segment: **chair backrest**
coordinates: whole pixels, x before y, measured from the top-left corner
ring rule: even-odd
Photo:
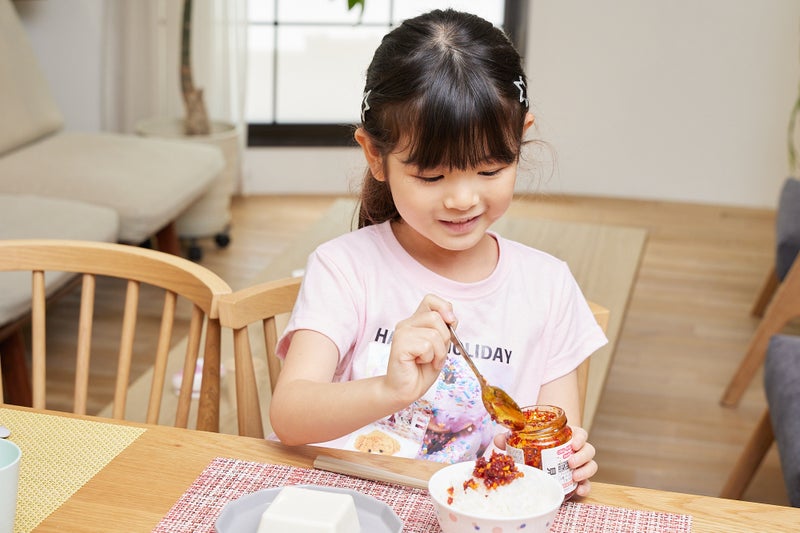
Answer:
[[[281,368],[281,362],[275,353],[279,334],[276,316],[292,312],[300,287],[302,278],[296,277],[262,283],[219,297],[219,312],[221,327],[232,328],[234,335],[234,352],[236,371],[236,391],[239,434],[249,436],[263,438],[264,434],[259,396],[253,362],[248,326],[254,323],[260,323],[264,342],[271,391],[275,387]],[[585,403],[590,360],[588,358],[578,367],[579,401],[582,409]],[[588,303],[599,325],[606,331],[610,314],[609,310],[592,302]]]
[[[0,271],[30,271],[32,280],[31,311],[31,338],[33,407],[47,409],[46,362],[47,358],[46,341],[47,336],[45,276],[49,273],[71,273],[80,279],[82,284],[78,324],[73,413],[85,414],[89,394],[90,358],[92,351],[92,327],[104,317],[94,317],[96,283],[103,278],[123,279],[127,288],[124,302],[120,302],[122,321],[114,393],[112,418],[125,419],[126,396],[130,380],[131,363],[136,353],[134,344],[140,295],[145,290],[164,294],[156,351],[152,358],[153,374],[146,419],[147,423],[157,423],[163,394],[168,354],[175,325],[186,322],[182,307],[188,302],[191,308],[182,380],[175,422],[175,426],[186,427],[188,422],[193,382],[205,324],[205,341],[203,373],[196,428],[218,432],[219,409],[220,329],[217,310],[217,301],[220,295],[230,293],[230,287],[213,272],[188,260],[163,252],[120,244],[80,241],[32,239],[0,241]]]
[[[219,315],[221,326],[232,329],[234,337],[235,376],[239,434],[249,436],[263,438],[264,434],[260,404],[248,330],[250,324],[259,323],[264,343],[271,390],[275,387],[282,364],[275,353],[279,334],[276,317],[292,312],[300,287],[302,278],[296,277],[262,283],[219,297]]]
[[[776,255],[775,268],[778,279],[783,280],[788,273],[795,259],[800,251],[800,179],[790,177],[785,180],[780,193],[776,217]]]
[[[800,432],[800,336],[783,334],[772,336],[764,366],[764,385],[774,438],[778,446],[781,468],[790,504],[795,507],[800,507]]]
[[[587,358],[579,366],[577,370],[579,393],[579,404],[582,410],[581,415],[581,420],[585,423],[583,419],[586,409],[586,400],[589,377],[589,370],[591,358]],[[610,318],[610,310],[592,301],[587,302],[598,324],[605,334],[607,330]]]
[[[10,151],[22,145],[59,130],[63,124],[63,118],[51,94],[50,89],[38,65],[37,59],[11,0],[0,0],[0,116],[4,117],[0,123],[0,154]]]

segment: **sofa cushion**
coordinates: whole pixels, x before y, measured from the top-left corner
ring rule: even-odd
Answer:
[[[784,279],[800,249],[800,180],[793,178],[788,178],[784,183],[780,196],[776,219],[776,274],[780,280]]]
[[[800,508],[800,337],[789,335],[775,335],[770,339],[764,370],[764,383],[775,439],[777,443],[784,480],[791,505]]]
[[[60,129],[63,123],[63,118],[50,92],[48,84],[38,66],[38,62],[13,5],[9,0],[0,0],[0,118],[0,155]]]
[[[104,133],[83,133],[67,132],[51,136],[0,157],[0,193],[32,194],[76,200],[112,208],[118,213],[120,225],[119,241],[138,244],[150,237],[176,218],[211,186],[224,167],[223,153],[216,147],[202,144]]]
[[[0,240],[39,238],[87,240],[110,242],[116,242],[118,231],[118,217],[116,211],[109,208],[68,200],[27,195],[14,195],[0,194]],[[31,274],[27,272],[0,272],[0,326],[27,314],[30,309],[31,287]],[[51,294],[66,283],[72,275],[64,273],[52,273],[46,277],[47,294]]]

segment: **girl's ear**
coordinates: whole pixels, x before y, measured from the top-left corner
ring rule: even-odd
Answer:
[[[534,124],[535,120],[534,116],[530,113],[528,112],[525,116],[523,127],[523,136],[532,125]]]
[[[372,174],[376,180],[381,181],[385,180],[383,172],[383,160],[379,152],[369,136],[363,128],[359,127],[354,133],[354,137],[362,149]]]

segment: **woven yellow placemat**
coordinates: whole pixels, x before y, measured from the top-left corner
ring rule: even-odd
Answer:
[[[11,430],[11,439],[22,449],[19,491],[15,527],[15,532],[28,532],[34,528],[146,430],[145,429],[37,413],[0,408],[0,423]]]

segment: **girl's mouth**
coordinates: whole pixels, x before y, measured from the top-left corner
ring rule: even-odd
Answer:
[[[467,218],[463,218],[455,220],[441,220],[442,224],[451,232],[460,234],[467,233],[473,229],[480,217],[479,215]]]

